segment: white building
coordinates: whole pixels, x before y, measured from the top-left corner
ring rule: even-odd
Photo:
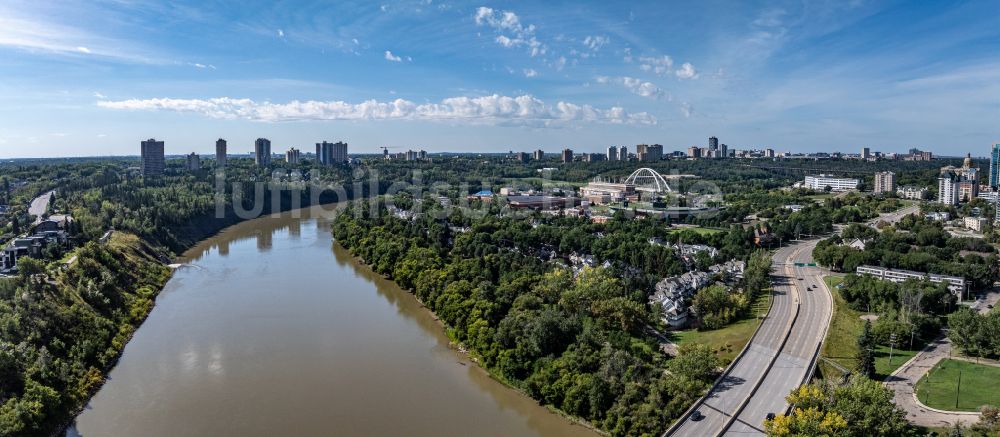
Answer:
[[[808,175],[805,177],[804,184],[806,188],[808,188],[819,191],[824,191],[828,186],[833,191],[846,191],[858,189],[859,179],[847,178],[840,178],[829,175],[821,174],[819,175]]]
[[[904,187],[900,187],[896,190],[898,197],[905,199],[916,200],[922,200],[927,198],[929,194],[929,189],[922,187],[906,186]]]
[[[965,279],[958,277],[925,273],[863,265],[856,268],[856,273],[859,275],[867,274],[878,279],[898,283],[903,282],[908,279],[927,279],[933,283],[947,283],[950,291],[958,296],[960,302],[967,290],[967,284]]]
[[[955,205],[959,204],[960,197],[959,188],[959,182],[953,174],[949,173],[943,173],[938,179],[938,201],[943,204],[950,205]]]

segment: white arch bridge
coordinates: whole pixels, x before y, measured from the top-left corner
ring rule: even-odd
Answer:
[[[658,193],[673,192],[672,188],[668,184],[665,178],[653,169],[649,168],[639,168],[626,178],[625,184],[631,184],[635,186],[636,190]]]

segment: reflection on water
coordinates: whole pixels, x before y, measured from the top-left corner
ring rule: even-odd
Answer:
[[[497,383],[462,355],[450,349],[437,321],[409,294],[354,261],[346,251],[331,243],[330,212],[315,208],[295,217],[290,213],[237,224],[185,253],[182,260],[201,268],[179,269],[157,299],[157,306],[129,344],[105,387],[94,397],[69,434],[86,436],[269,435],[396,435],[419,436],[476,435],[585,435],[591,432],[545,410],[526,397]]]

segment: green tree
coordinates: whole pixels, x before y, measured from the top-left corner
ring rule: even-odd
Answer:
[[[876,370],[875,367],[875,357],[874,352],[875,344],[871,332],[871,322],[866,319],[862,333],[858,338],[857,343],[858,349],[856,370],[859,374],[874,380]]]

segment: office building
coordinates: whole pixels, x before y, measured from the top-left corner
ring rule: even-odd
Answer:
[[[708,150],[713,151],[717,151],[719,148],[719,143],[717,138],[713,136],[709,138]]]
[[[193,152],[186,156],[186,168],[190,171],[198,171],[200,168],[200,156]]]
[[[996,143],[991,147],[990,158],[989,183],[990,187],[997,189],[1000,185],[1000,143]]]
[[[619,149],[619,160],[623,161],[627,161],[629,160],[629,156],[627,147],[623,145]]]
[[[829,187],[831,191],[847,191],[856,189],[859,183],[859,179],[849,178],[840,178],[824,174],[818,175],[806,175],[804,182],[805,187],[819,191],[825,191]]]
[[[889,171],[884,172],[879,172],[875,173],[874,182],[874,194],[887,193],[891,193],[896,191],[896,180],[895,173]]]
[[[301,159],[301,151],[293,147],[286,151],[285,156],[286,163],[293,165],[299,164]]]
[[[616,146],[609,146],[607,149],[607,160],[610,161],[615,161],[619,160],[618,149]]]
[[[767,158],[774,158],[775,156],[775,151],[772,149],[769,148],[764,150],[764,157]]]
[[[729,156],[729,152],[728,147],[725,143],[719,145],[719,153],[721,158],[728,158]]]
[[[690,158],[700,158],[701,156],[701,149],[693,146],[688,148],[687,156]]]
[[[216,166],[220,168],[227,166],[227,140],[219,138],[216,142],[215,148],[216,154]]]
[[[526,163],[529,159],[529,154],[526,152],[518,152],[516,153],[515,154],[515,158],[518,162],[522,163]]]
[[[259,166],[268,166],[271,162],[271,141],[265,138],[259,138],[255,140],[254,148],[255,158],[255,163]]]
[[[953,171],[943,171],[938,178],[938,201],[943,204],[950,205],[957,205],[960,199],[959,192],[959,178]]]
[[[162,175],[165,169],[164,148],[164,141],[159,141],[152,138],[141,142],[141,172],[143,176],[153,176]]]
[[[544,151],[540,149],[539,149],[534,152],[533,156],[534,160],[539,161],[543,160],[545,155]]]
[[[636,196],[636,189],[634,184],[616,183],[604,181],[598,178],[592,181],[585,186],[581,188],[581,195],[592,204],[606,204],[616,202],[620,202],[630,197]]]
[[[349,160],[348,153],[348,146],[346,143],[339,141],[336,143],[331,143],[324,141],[320,143],[316,143],[317,160],[320,165],[332,166],[342,164]],[[388,149],[384,149],[384,155],[388,154]]]
[[[565,163],[572,162],[573,158],[573,152],[572,150],[567,148],[562,151],[561,156],[561,160]]]
[[[860,159],[868,161],[871,157],[870,148],[868,147],[863,147],[860,155]]]

